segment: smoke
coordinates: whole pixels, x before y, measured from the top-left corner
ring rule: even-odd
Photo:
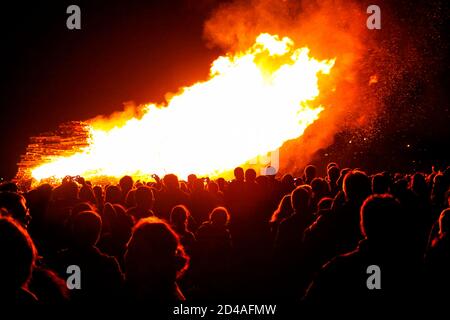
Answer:
[[[368,4],[354,1],[332,0],[309,1],[271,0],[236,0],[219,6],[205,23],[204,36],[210,46],[217,46],[226,50],[239,50],[246,47],[253,42],[256,36],[262,32],[266,32],[292,38],[298,47],[306,46],[310,48],[311,55],[319,59],[337,58],[330,76],[332,80],[321,83],[321,94],[317,102],[326,107],[319,119],[309,127],[301,138],[286,143],[281,149],[280,167],[282,171],[296,171],[310,161],[316,151],[332,144],[335,134],[344,130],[357,130],[367,137],[373,135],[375,119],[384,109],[384,98],[395,83],[395,77],[405,65],[399,61],[404,56],[389,54],[383,47],[379,47],[380,34],[384,30],[369,30],[366,26]],[[387,27],[393,35],[398,31],[388,15],[384,15]]]

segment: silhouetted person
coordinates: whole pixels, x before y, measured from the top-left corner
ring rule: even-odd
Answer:
[[[44,255],[51,249],[51,242],[52,240],[49,234],[48,211],[51,200],[53,188],[48,184],[43,184],[30,191],[25,195],[26,199],[26,203],[31,217],[27,230],[32,238],[39,252]]]
[[[337,163],[335,162],[331,162],[327,164],[327,173],[329,169],[333,167],[335,167],[339,169],[339,167]]]
[[[17,193],[7,191],[5,192],[0,192],[0,208],[4,208],[9,215],[17,221],[19,222],[25,227],[27,226],[31,218],[27,207],[25,198]]]
[[[193,190],[194,186],[194,182],[198,180],[197,176],[194,174],[189,174],[187,178],[187,185],[189,190]]]
[[[313,179],[316,177],[317,169],[314,165],[309,165],[305,167],[304,172],[304,183],[310,185]]]
[[[446,178],[447,177],[440,173],[435,175],[432,186],[431,195],[431,201],[433,209],[433,220],[437,220],[442,210],[445,209],[447,201],[445,195],[448,189],[448,182]]]
[[[197,179],[191,182],[191,192],[189,196],[189,202],[192,216],[195,222],[199,225],[208,219],[208,215],[210,211],[214,208],[214,204],[211,202],[212,198],[207,190],[205,190],[204,183],[203,179]]]
[[[307,292],[305,299],[307,303],[324,308],[330,308],[338,306],[344,309],[356,306],[374,306],[383,307],[387,305],[394,307],[409,307],[420,300],[421,278],[420,265],[409,254],[409,250],[404,250],[409,244],[408,239],[404,237],[404,222],[406,217],[398,201],[389,195],[375,195],[368,198],[364,203],[361,209],[361,232],[364,237],[355,250],[349,253],[338,256],[330,261],[322,268]],[[375,266],[379,268],[380,282],[370,277],[374,272],[373,270],[367,271],[369,266]]]
[[[132,177],[125,175],[127,176],[123,176],[119,181],[119,184],[122,195],[122,203],[125,203],[125,200],[128,193],[133,187],[134,182]]]
[[[216,207],[211,213],[208,221],[204,222],[197,232],[197,236],[198,240],[202,245],[206,246],[205,249],[207,249],[210,254],[212,250],[218,256],[231,252],[231,237],[228,228],[230,217],[228,212],[226,208],[222,207]]]
[[[134,198],[135,206],[131,208],[126,213],[130,215],[137,221],[140,219],[149,217],[154,215],[152,210],[154,202],[154,197],[153,192],[151,188],[147,186],[139,186],[134,192]]]
[[[198,260],[196,266],[197,281],[202,289],[204,294],[203,298],[210,299],[218,299],[225,291],[229,290],[229,277],[232,248],[232,242],[230,233],[228,229],[228,225],[230,217],[228,211],[223,207],[217,207],[211,213],[208,220],[201,225],[196,234]]]
[[[95,186],[94,185],[93,190],[95,196],[97,208],[98,208],[99,212],[102,212],[103,210],[104,201],[103,188],[100,186]]]
[[[181,243],[185,249],[188,255],[192,255],[196,240],[194,235],[188,228],[188,220],[190,215],[189,211],[185,206],[181,205],[176,205],[172,210],[170,216],[170,222],[174,230],[180,238]]]
[[[124,201],[125,207],[129,209],[136,206],[135,195],[136,189],[131,189],[127,194],[125,198],[125,203]],[[140,185],[139,187],[141,187]]]
[[[178,178],[175,174],[167,174],[163,179],[163,189],[156,193],[155,198],[154,212],[157,217],[164,219],[167,221],[169,221],[170,212],[173,207],[177,205],[187,205],[189,208],[189,196],[185,192],[180,189]]]
[[[119,187],[114,185],[110,185],[106,187],[105,192],[105,203],[110,202],[108,203],[115,204],[121,204],[122,202],[122,193]]]
[[[28,287],[33,294],[35,294],[40,304],[50,305],[54,305],[67,304],[70,300],[70,292],[67,286],[65,279],[59,276],[53,271],[43,266],[37,265],[34,269],[30,280],[28,284]]]
[[[302,244],[304,231],[312,222],[314,218],[311,209],[311,194],[309,189],[305,186],[299,186],[291,194],[291,205],[294,211],[292,215],[284,219],[279,226],[275,242],[275,254],[274,258],[275,266],[275,278],[277,283],[282,287],[283,292],[280,296],[288,300],[295,299],[295,292],[300,281],[303,281],[298,273],[300,266],[302,252],[303,248]]]
[[[0,268],[0,303],[5,306],[13,304],[31,304],[37,302],[37,297],[27,289],[27,285],[35,265],[37,253],[32,240],[24,228],[10,217],[0,217],[0,255],[1,259]]]
[[[223,206],[225,203],[224,192],[220,191],[219,184],[213,181],[209,181],[207,185],[207,190],[209,194],[209,200],[208,200],[212,208],[214,208],[218,206]]]
[[[224,195],[227,188],[228,187],[227,182],[224,178],[218,178],[216,181],[218,185],[219,189],[219,191],[223,193]]]
[[[128,248],[125,257],[125,277],[127,292],[127,296],[130,301],[150,304],[161,303],[170,303],[185,300],[184,296],[177,284],[177,278],[181,276],[188,267],[188,258],[185,254],[182,246],[177,235],[170,227],[167,223],[153,217],[142,219],[134,227],[132,236],[128,244]]]
[[[277,208],[274,212],[271,218],[270,222],[271,232],[274,240],[278,231],[279,224],[286,218],[287,218],[292,215],[293,211],[291,204],[291,195],[289,194],[283,197],[280,202]]]
[[[304,242],[305,252],[304,260],[307,265],[305,267],[308,271],[306,272],[309,277],[321,267],[325,263],[335,256],[353,250],[361,239],[359,211],[363,201],[371,194],[371,184],[369,179],[366,174],[360,171],[349,171],[343,180],[343,199],[335,198],[331,210],[326,214],[321,215],[305,232]],[[335,201],[341,202],[338,206]]]
[[[87,202],[91,203],[92,205],[96,205],[97,202],[96,199],[94,192],[91,186],[86,184],[80,188],[79,195],[79,197],[80,201]]]
[[[122,283],[122,276],[119,265],[115,258],[102,253],[96,246],[99,238],[102,225],[100,216],[96,213],[91,211],[84,211],[77,214],[71,218],[71,225],[72,237],[71,246],[67,249],[60,252],[57,262],[60,275],[65,277],[67,268],[72,265],[80,266],[81,274],[81,290],[72,290],[72,298],[75,302],[106,301],[118,299]]]
[[[124,255],[126,250],[126,246],[131,236],[133,225],[134,227],[134,221],[133,217],[126,213],[125,209],[120,204],[112,205],[108,203],[105,206],[105,211],[102,220],[103,232],[101,238],[98,243],[98,248],[104,253],[116,258],[122,270],[124,266]]]
[[[332,166],[328,168],[327,173],[327,178],[330,188],[330,194],[332,197],[336,196],[336,195],[339,191],[340,190],[337,182],[339,178],[340,174],[340,171],[338,167],[336,166]]]
[[[427,294],[431,295],[431,299],[435,299],[435,302],[447,301],[449,295],[448,291],[450,287],[450,276],[449,272],[450,268],[450,209],[448,208],[443,210],[438,221],[438,234],[432,239],[430,248],[428,248],[425,259],[426,265],[428,288]]]
[[[294,179],[294,177],[290,174],[284,174],[281,180],[280,187],[280,192],[282,196],[290,194],[295,188]]]
[[[311,182],[312,193],[311,208],[313,211],[317,211],[317,206],[320,200],[330,194],[329,184],[328,183],[325,179],[321,178],[314,178]]]
[[[279,249],[290,251],[293,247],[297,247],[302,241],[303,231],[313,220],[311,209],[311,198],[310,194],[306,188],[302,186],[295,189],[291,194],[291,205],[293,209],[293,214],[281,221],[278,230],[276,242],[276,247],[281,248]]]
[[[387,176],[380,173],[375,175],[372,178],[372,192],[375,194],[383,194],[388,193],[389,189],[389,186],[390,182]]]
[[[234,178],[229,184],[225,192],[225,200],[228,207],[232,215],[239,215],[239,213],[243,211],[242,207],[243,201],[243,195],[245,177],[243,168],[237,166],[234,170]]]
[[[8,181],[3,181],[5,182],[0,183],[0,192],[10,192],[17,193],[19,190],[17,185],[16,184],[16,183]]]
[[[323,215],[328,215],[331,210],[332,205],[333,203],[333,199],[328,197],[323,197],[319,202],[317,206],[317,211],[315,212],[315,216],[316,220],[322,216]]]
[[[78,194],[79,190],[78,185],[73,179],[69,177],[65,177],[62,181],[61,185],[60,185],[53,190],[53,195],[54,199],[61,202],[65,205],[70,206],[75,204],[79,201]]]

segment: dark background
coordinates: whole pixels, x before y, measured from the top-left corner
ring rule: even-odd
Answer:
[[[166,92],[175,92],[178,88],[206,78],[210,64],[221,51],[207,46],[203,36],[203,23],[221,1],[194,1],[182,0],[160,1],[134,1],[49,1],[10,3],[2,3],[0,23],[2,50],[1,62],[0,117],[1,139],[0,177],[9,178],[14,176],[19,155],[24,152],[30,136],[54,129],[62,122],[70,120],[83,120],[120,110],[124,102],[133,101],[137,104],[153,101],[162,102]],[[378,120],[376,134],[363,142],[357,132],[339,132],[334,145],[318,152],[316,160],[338,160],[344,165],[356,165],[364,161],[369,167],[416,164],[423,166],[447,161],[450,131],[448,54],[442,50],[448,50],[448,8],[443,1],[434,1],[431,7],[428,1],[417,1],[417,8],[409,1],[394,1],[387,5],[403,24],[411,20],[412,26],[401,35],[424,40],[424,54],[428,50],[433,60],[429,71],[432,79],[417,79],[408,84],[408,97],[405,102],[402,87],[385,99],[392,105]],[[81,7],[81,30],[67,30],[66,25],[66,7],[74,3]],[[417,17],[426,22],[417,28],[413,23]]]

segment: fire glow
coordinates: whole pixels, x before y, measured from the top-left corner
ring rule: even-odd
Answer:
[[[295,48],[292,40],[263,33],[258,36],[254,45],[245,51],[219,57],[212,63],[209,80],[183,88],[164,105],[148,104],[142,107],[143,117],[117,120],[105,127],[103,121],[89,121],[90,138],[86,147],[78,153],[67,157],[61,156],[49,157],[38,166],[31,169],[31,176],[38,181],[49,178],[59,179],[69,175],[80,175],[89,179],[102,176],[119,177],[126,175],[137,177],[148,177],[152,174],[174,173],[183,178],[191,173],[214,176],[281,147],[284,142],[301,136],[307,127],[317,120],[324,107],[313,103],[319,94],[318,74],[329,74],[334,64],[334,59],[319,61],[309,55],[309,48]]]

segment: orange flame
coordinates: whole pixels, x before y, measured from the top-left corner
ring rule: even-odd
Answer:
[[[301,136],[306,128],[318,118],[324,106],[314,106],[314,100],[319,95],[318,74],[329,74],[335,59],[319,61],[309,56],[309,48],[295,48],[292,39],[264,33],[258,36],[254,45],[245,51],[219,57],[212,63],[209,80],[183,88],[164,105],[146,104],[143,108],[143,117],[124,120],[110,120],[116,122],[106,128],[101,121],[95,120],[90,124],[91,137],[88,147],[73,156],[49,158],[47,162],[31,170],[32,176],[37,181],[51,177],[61,178],[67,175],[80,175],[90,179],[101,176],[119,177],[125,175],[144,178],[154,173],[162,175],[170,172],[185,178],[190,173],[214,176],[281,147],[284,142]]]

